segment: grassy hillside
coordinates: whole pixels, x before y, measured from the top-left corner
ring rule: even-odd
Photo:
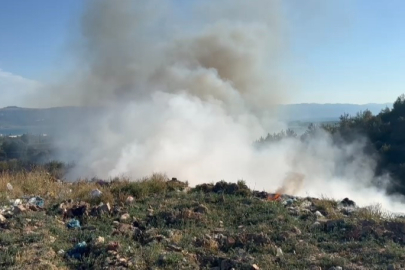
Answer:
[[[342,202],[325,199],[297,198],[284,195],[275,201],[272,194],[251,191],[243,183],[229,184],[222,182],[189,188],[185,183],[159,175],[154,175],[139,182],[129,182],[124,179],[117,179],[111,182],[97,181],[80,181],[76,183],[65,183],[58,181],[45,171],[36,171],[28,173],[4,174],[0,176],[0,269],[223,269],[402,269],[405,256],[405,219],[384,214],[378,207],[356,208],[349,199]]]

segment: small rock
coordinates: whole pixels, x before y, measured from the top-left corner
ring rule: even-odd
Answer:
[[[259,270],[260,268],[257,264],[253,264],[251,268],[253,270]]]
[[[106,213],[110,213],[111,209],[111,207],[109,203],[105,203],[107,204],[101,204],[98,208],[98,210],[100,214]]]
[[[17,205],[19,206],[14,206],[13,212],[14,214],[18,214],[22,213],[26,211],[26,208],[22,205]]]
[[[120,264],[125,266],[126,264],[127,266],[127,259],[123,258],[120,258],[119,261]]]
[[[98,237],[94,240],[94,244],[95,246],[99,246],[103,245],[105,241],[104,237],[98,236],[100,237]]]
[[[323,214],[318,211],[316,211],[315,214],[318,218],[321,218],[325,216],[321,215]]]
[[[118,244],[120,243],[112,241],[108,243],[107,248],[108,251],[116,251],[118,250],[120,245]]]
[[[121,215],[120,220],[122,222],[124,222],[130,219],[130,215],[128,213],[124,213],[126,214]]]
[[[49,236],[49,239],[50,243],[54,243],[56,240],[56,238],[52,236]]]
[[[203,213],[203,214],[208,213],[209,210],[208,209],[205,205],[201,204],[195,208],[194,211],[194,212]]]
[[[59,255],[62,255],[66,252],[62,249],[60,249],[58,252]]]
[[[312,230],[317,230],[321,228],[321,226],[322,226],[320,222],[317,221],[313,223],[310,228]]]
[[[7,221],[7,220],[4,216],[0,214],[0,223],[3,223]]]
[[[294,226],[292,230],[296,235],[301,235],[302,233],[300,229],[295,226]]]

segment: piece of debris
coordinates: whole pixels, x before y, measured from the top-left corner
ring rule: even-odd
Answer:
[[[340,203],[342,206],[347,207],[355,207],[356,205],[357,204],[353,201],[347,198],[343,199]]]
[[[0,214],[0,223],[3,223],[7,221],[7,220],[4,216]]]
[[[126,200],[127,205],[128,204],[132,204],[134,201],[134,197],[130,196],[128,196]]]
[[[257,264],[253,264],[251,268],[253,270],[259,270],[260,268]]]
[[[123,214],[120,216],[120,222],[124,222],[130,219],[130,215],[127,213]]]
[[[108,251],[116,251],[118,250],[120,246],[118,242],[114,241],[112,241],[108,243],[107,248]]]
[[[73,258],[78,259],[80,259],[88,250],[87,243],[84,241],[79,243],[73,249],[68,252],[68,255]]]
[[[102,194],[102,193],[99,189],[96,189],[92,190],[90,194],[92,196],[90,197],[96,198],[101,196]]]
[[[13,211],[13,212],[15,215],[20,214],[26,211],[27,209],[22,205],[17,205],[19,206],[14,206]]]
[[[75,219],[71,219],[66,225],[69,229],[74,228],[81,228],[81,226],[79,220]]]
[[[282,257],[283,256],[283,252],[281,248],[279,246],[276,251],[276,256],[278,257]]]
[[[13,206],[17,206],[22,204],[22,200],[20,199],[15,199],[13,203]]]
[[[323,214],[318,211],[316,211],[315,214],[318,218],[322,218],[325,216]]]
[[[45,200],[40,197],[33,197],[29,199],[28,202],[29,205],[32,205],[42,208],[44,207]]]
[[[94,244],[95,246],[99,246],[103,245],[105,241],[104,237],[98,236],[100,237],[98,237],[94,240]]]
[[[13,186],[9,183],[6,184],[8,185],[6,185],[8,190],[11,191],[13,190]]]

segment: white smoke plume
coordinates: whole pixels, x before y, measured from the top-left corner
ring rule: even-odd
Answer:
[[[288,39],[285,33],[286,23],[282,1],[253,0],[189,1],[121,1],[90,0],[82,21],[81,36],[75,47],[77,66],[69,75],[44,89],[36,104],[51,106],[63,105],[100,106],[104,109],[98,116],[83,120],[61,132],[61,158],[68,149],[76,151],[75,161],[78,166],[73,177],[99,176],[104,178],[125,175],[134,180],[158,171],[188,181],[193,185],[221,180],[232,181],[244,179],[252,189],[275,191],[284,185],[286,191],[300,195],[328,196],[338,199],[349,197],[361,204],[382,203],[385,208],[397,210],[400,205],[384,195],[384,190],[370,186],[375,179],[373,172],[376,162],[365,154],[363,141],[336,147],[328,134],[321,132],[307,142],[288,140],[257,150],[252,143],[261,136],[286,128],[285,124],[278,121],[274,106],[287,101],[293,91],[285,74],[279,66],[288,54]],[[299,173],[301,179],[289,181],[286,188],[284,180],[291,173]]]

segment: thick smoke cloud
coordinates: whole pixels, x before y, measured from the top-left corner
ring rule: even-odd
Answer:
[[[287,101],[293,91],[280,65],[288,53],[284,10],[281,1],[253,0],[192,1],[185,3],[165,1],[116,1],[98,0],[89,2],[82,19],[81,35],[75,47],[77,66],[69,75],[44,89],[36,104],[49,106],[64,105],[97,106],[103,109],[96,117],[83,117],[73,126],[61,131],[59,147],[62,159],[73,159],[65,154],[74,151],[74,162],[79,165],[70,177],[111,177],[123,175],[136,179],[158,171],[196,184],[221,180],[232,181],[244,179],[251,188],[270,191],[280,190],[298,195],[330,196],[339,199],[350,197],[362,204],[380,202],[387,208],[397,211],[399,204],[384,196],[384,191],[371,186],[375,164],[374,159],[364,154],[364,141],[360,140],[351,144],[336,147],[328,134],[320,132],[308,141],[288,140],[256,150],[252,142],[265,134],[285,129],[285,124],[278,121],[274,106]]]

